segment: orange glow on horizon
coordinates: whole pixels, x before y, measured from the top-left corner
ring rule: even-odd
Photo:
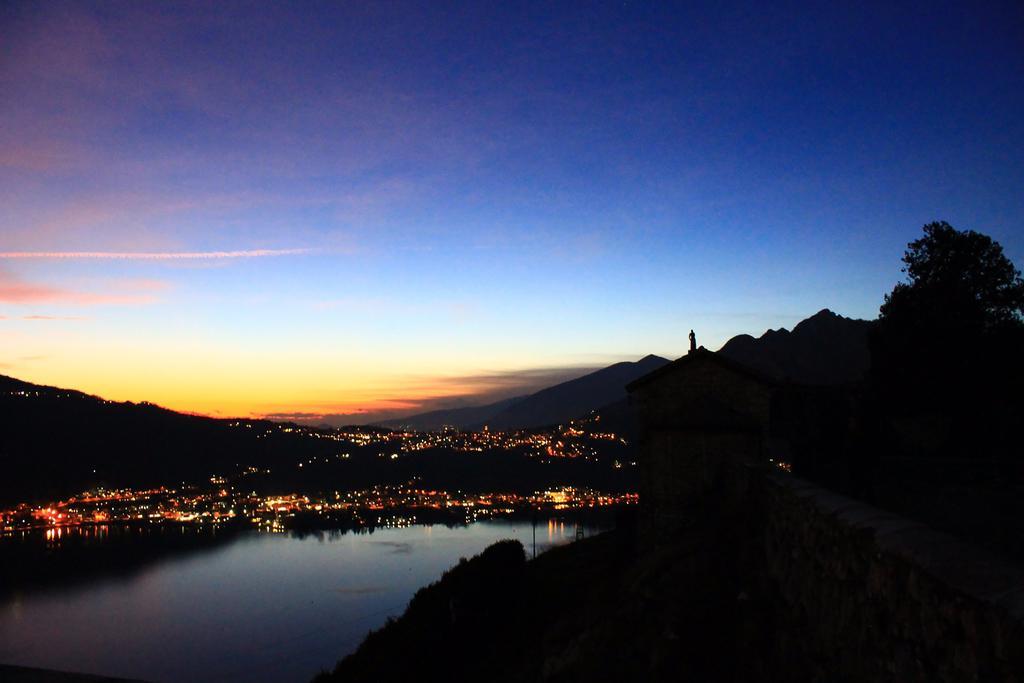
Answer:
[[[224,418],[289,417],[343,415],[413,413],[434,408],[438,400],[472,399],[485,402],[539,389],[537,371],[573,366],[573,359],[491,347],[476,353],[421,345],[403,350],[365,345],[345,347],[307,339],[275,338],[272,333],[242,338],[221,337],[193,325],[166,320],[153,328],[123,324],[112,327],[98,320],[84,323],[45,323],[59,327],[11,327],[1,331],[5,366],[0,373],[33,383],[85,392],[112,401],[149,402],[178,412]]]
[[[139,368],[142,363],[126,357],[122,363],[112,361],[85,364],[51,363],[45,366],[7,369],[4,373],[29,382],[79,391],[115,402],[147,402],[182,413],[218,418],[269,418],[287,420],[292,414],[298,419],[316,419],[321,416],[414,412],[431,409],[433,401],[481,396],[481,401],[493,400],[487,392],[494,389],[478,382],[464,381],[452,371],[434,376],[399,374],[381,369],[380,374],[363,371],[358,374],[341,368],[319,372],[306,368],[267,367],[260,376],[245,371],[244,367],[197,363],[186,373],[180,363]]]

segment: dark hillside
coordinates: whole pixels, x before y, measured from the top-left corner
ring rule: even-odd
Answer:
[[[75,391],[35,385],[0,376],[0,468],[0,504],[51,502],[97,487],[116,488],[208,484],[212,475],[236,477],[249,466],[260,472],[246,475],[244,487],[261,493],[318,492],[364,488],[379,484],[401,484],[416,478],[425,486],[442,490],[531,492],[561,485],[588,486],[611,492],[635,490],[635,470],[613,468],[610,462],[564,458],[539,458],[527,449],[492,448],[476,453],[439,447],[403,452],[398,444],[384,439],[361,444],[347,440],[337,432],[256,420],[223,420],[177,413],[154,405],[111,402]],[[389,430],[359,426],[359,433],[389,434]]]
[[[754,623],[763,618],[752,599],[737,603],[735,589],[728,576],[711,574],[699,582],[693,582],[693,563],[676,549],[638,559],[632,554],[630,539],[618,530],[550,551],[527,563],[521,546],[515,541],[502,542],[447,572],[440,581],[419,591],[402,617],[371,633],[357,651],[339,662],[334,672],[321,674],[314,683],[423,680],[554,681],[676,681],[686,671],[690,680],[761,680],[754,673],[762,660]]]
[[[258,429],[233,429],[227,421],[178,413],[147,403],[113,402],[72,390],[39,386],[0,376],[0,464],[5,472],[0,481],[0,500],[7,503],[36,500],[55,500],[100,484],[109,487],[170,485],[204,480],[214,474],[235,473],[241,464],[265,467],[275,463],[281,444],[275,439],[257,438],[270,424],[250,420]]]

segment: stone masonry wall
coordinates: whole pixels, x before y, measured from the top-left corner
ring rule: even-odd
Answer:
[[[740,373],[724,369],[713,361],[698,357],[688,364],[685,373],[669,374],[652,383],[637,390],[634,394],[646,429],[672,428],[679,419],[685,419],[695,403],[712,394],[719,401],[735,407],[752,418],[766,431],[769,423],[771,396],[771,389],[760,383]]]
[[[723,583],[735,590],[736,656],[748,658],[753,679],[828,682],[851,681],[1024,682],[1024,573],[978,548],[917,523],[799,480],[765,464],[775,388],[704,351],[682,358],[670,369],[630,388],[641,418],[641,547],[653,553],[674,548],[693,566],[691,583]]]
[[[1011,683],[1024,682],[1024,574],[982,551],[920,524],[838,495],[793,477],[746,465],[736,478],[747,515],[745,570],[751,580],[760,582],[763,593],[779,597],[787,617],[773,635],[778,663],[802,662],[801,678],[824,681],[997,681]]]

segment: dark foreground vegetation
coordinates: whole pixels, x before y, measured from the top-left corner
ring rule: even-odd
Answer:
[[[415,595],[403,616],[370,633],[359,649],[313,683],[427,680],[470,681],[645,681],[841,682],[884,681],[1017,681],[1024,668],[1024,614],[1016,597],[1024,574],[946,536],[771,470],[773,468],[724,465],[709,488],[682,502],[679,511],[689,521],[681,527],[653,534],[649,519],[639,528],[620,518],[617,530],[550,551],[529,562],[517,541],[502,541],[472,560],[464,561]]]
[[[357,651],[339,662],[333,672],[318,675],[314,683],[424,680],[575,681],[756,680],[763,671],[762,635],[770,625],[764,602],[751,595],[738,596],[736,577],[724,572],[702,572],[700,582],[694,582],[694,560],[675,548],[637,558],[629,532],[618,530],[549,551],[529,563],[519,542],[504,541],[448,571],[438,582],[419,591],[402,617],[371,633]]]

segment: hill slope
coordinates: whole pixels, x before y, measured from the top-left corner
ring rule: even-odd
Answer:
[[[173,412],[148,403],[114,402],[72,390],[40,386],[0,375],[0,412],[3,416],[3,427],[0,431],[0,501],[14,502],[43,498],[51,500],[95,485],[124,486],[172,485],[184,481],[202,480],[214,474],[237,470],[239,463],[262,465],[274,462],[278,445],[255,435],[263,430],[232,429],[227,421]],[[268,423],[250,421],[256,426]]]

